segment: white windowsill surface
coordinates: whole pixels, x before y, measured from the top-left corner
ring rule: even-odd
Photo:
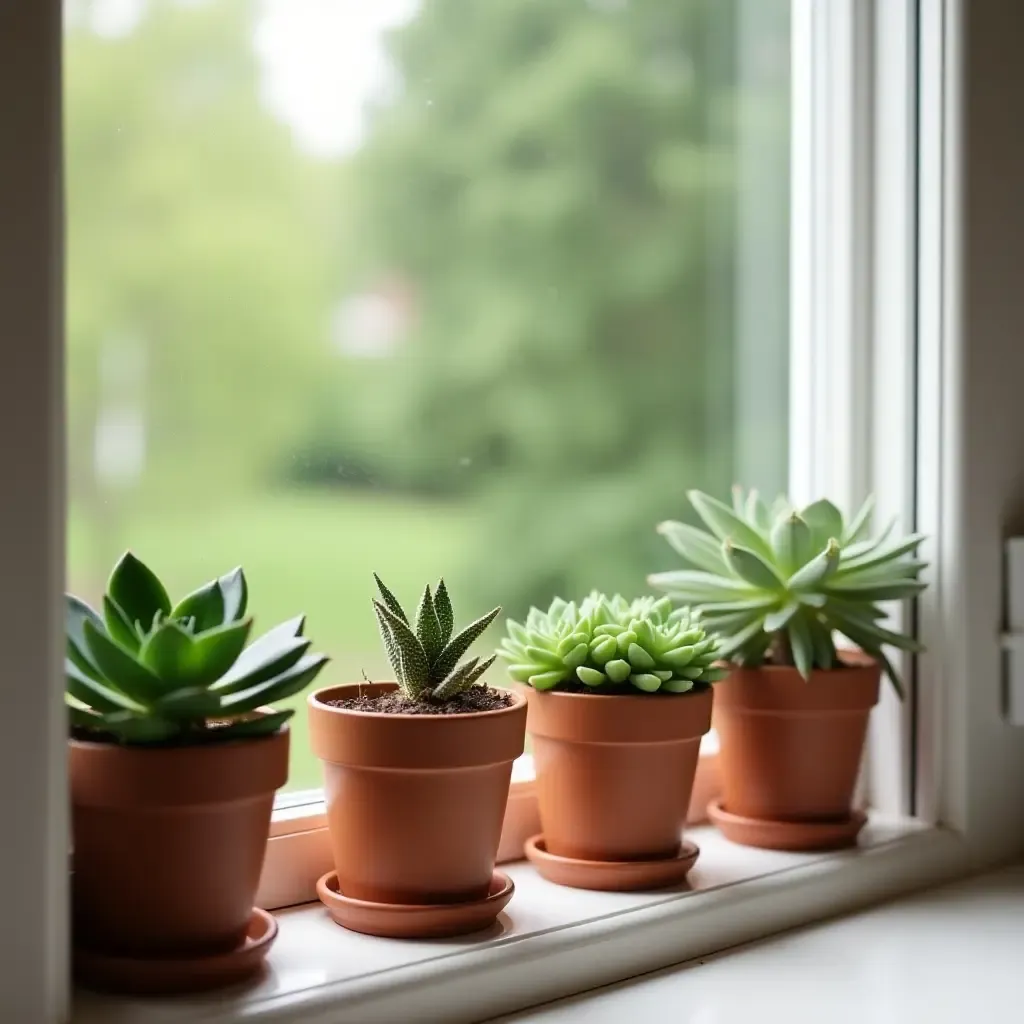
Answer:
[[[684,961],[964,873],[969,863],[965,846],[956,834],[906,821],[886,821],[873,815],[857,850],[813,855],[752,850],[731,844],[709,827],[687,832],[703,852],[690,877],[692,887],[639,894],[594,893],[547,884],[525,861],[504,866],[516,883],[516,896],[491,931],[466,938],[419,942],[377,939],[348,932],[335,925],[321,906],[312,904],[278,912],[280,931],[262,980],[234,990],[169,1000],[119,998],[80,991],[74,995],[74,1024],[209,1024],[233,1021],[381,1024],[407,1020],[453,1023],[477,1021]]]

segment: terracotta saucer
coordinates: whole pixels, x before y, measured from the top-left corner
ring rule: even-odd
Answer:
[[[811,821],[784,821],[750,818],[731,813],[723,808],[719,800],[713,800],[708,807],[708,818],[732,842],[752,847],[799,852],[834,850],[857,845],[857,835],[866,823],[866,815],[860,811],[852,811],[849,817],[841,820]]]
[[[74,980],[87,988],[103,991],[145,995],[174,995],[203,991],[238,983],[258,973],[268,952],[278,933],[278,923],[269,912],[255,907],[244,943],[231,952],[202,957],[186,958],[137,958],[113,955],[77,948],[73,952]]]
[[[560,885],[577,888],[607,891],[634,891],[658,889],[681,883],[698,858],[700,850],[694,843],[684,840],[675,856],[643,861],[593,861],[553,855],[547,851],[542,834],[528,839],[524,848],[527,859],[533,863],[543,878]]]
[[[317,884],[317,895],[338,924],[350,930],[377,936],[393,938],[437,938],[466,934],[483,929],[492,923],[512,898],[515,889],[513,881],[504,873],[495,869],[492,876],[489,893],[486,897],[465,903],[420,905],[367,902],[345,896],[339,891],[336,872],[332,871],[321,877]]]

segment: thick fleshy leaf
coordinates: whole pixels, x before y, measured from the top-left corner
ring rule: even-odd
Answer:
[[[459,665],[440,683],[432,690],[432,696],[438,700],[447,700],[466,690],[471,684],[471,676],[479,661],[478,657],[474,658]]]
[[[870,528],[875,502],[874,495],[869,495],[851,521],[847,526],[841,542],[844,547],[860,541],[865,538]]]
[[[429,585],[425,587],[418,606],[415,619],[415,632],[427,656],[428,661],[431,665],[436,661],[442,650],[445,642],[442,638],[442,631],[435,608],[432,592]]]
[[[255,655],[250,654],[265,638],[261,638],[245,650],[229,671],[213,684],[212,689],[221,694],[231,693],[248,688],[282,673],[296,663],[309,648],[311,641],[306,637],[294,636],[272,645],[266,645]]]
[[[248,599],[248,585],[242,567],[238,566],[231,572],[220,577],[218,581],[222,594],[224,607],[223,622],[234,622],[243,618],[247,609]]]
[[[895,526],[896,520],[892,518],[882,530],[872,538],[857,541],[843,546],[842,557],[843,562],[851,561],[879,548],[892,532]]]
[[[408,624],[408,620],[405,612],[400,603],[393,593],[389,590],[376,573],[372,573],[384,603],[394,615],[404,623]]]
[[[732,571],[752,586],[765,591],[781,591],[785,586],[785,582],[767,559],[750,549],[726,541],[723,545],[723,556]]]
[[[788,624],[788,635],[795,665],[800,674],[805,680],[809,680],[811,672],[814,666],[814,647],[810,632],[802,613],[793,617]]]
[[[451,671],[464,655],[472,644],[479,638],[502,609],[498,606],[466,627],[449,641],[435,663],[434,670],[437,675],[444,675]]]
[[[789,602],[781,608],[770,612],[765,616],[763,628],[769,632],[775,632],[785,627],[792,617],[798,610],[800,606],[798,602]]]
[[[147,707],[165,690],[159,678],[135,658],[134,654],[100,630],[88,619],[83,626],[86,642],[93,661],[99,668],[106,680],[136,703]]]
[[[178,723],[148,714],[141,715],[125,711],[120,711],[101,716],[101,729],[115,735],[122,743],[143,745],[166,742],[180,736],[180,727]]]
[[[709,602],[729,601],[758,596],[751,586],[743,581],[715,575],[711,573],[694,570],[673,570],[648,575],[648,582],[652,587],[665,592],[685,602],[700,605]]]
[[[655,692],[661,688],[662,684],[662,680],[656,675],[652,673],[635,673],[630,675],[630,683],[634,686],[646,692]]]
[[[771,526],[771,516],[768,508],[756,489],[751,489],[746,500],[743,513],[747,521],[753,524],[760,532],[767,534]]]
[[[806,522],[811,532],[813,550],[821,550],[831,538],[838,542],[842,537],[844,532],[844,526],[842,514],[834,504],[826,499],[821,499],[802,509],[801,518]]]
[[[141,642],[140,636],[122,608],[108,595],[103,595],[103,614],[107,633],[120,644],[133,652],[138,652]],[[142,623],[144,628],[149,624]]]
[[[840,550],[838,544],[834,539],[830,539],[822,551],[791,576],[787,582],[788,588],[794,590],[818,588],[834,573],[838,565]]]
[[[218,627],[225,622],[225,607],[224,594],[217,579],[205,584],[182,599],[174,608],[171,614],[174,619],[194,618],[195,622],[195,632],[201,632]]]
[[[65,658],[65,683],[66,693],[75,699],[101,713],[123,710],[138,710],[139,706],[117,690],[81,671],[69,658]]]
[[[927,588],[927,583],[913,580],[895,580],[889,584],[842,582],[837,582],[830,580],[826,587],[828,594],[858,601],[871,602],[905,599],[915,596]]]
[[[665,521],[658,525],[657,532],[665,537],[671,547],[685,559],[698,569],[717,574],[723,573],[726,569],[719,542],[704,531],[690,525],[675,521]]]
[[[844,615],[834,614],[830,620],[834,628],[860,645],[868,638],[876,645],[890,645],[916,654],[925,651],[924,645],[909,635],[895,632],[881,626],[867,617],[859,617],[849,614]],[[850,629],[856,632],[856,636],[851,634]]]
[[[592,667],[580,666],[576,668],[576,675],[579,680],[587,686],[596,687],[602,685],[607,681],[607,676],[602,672]]]
[[[662,690],[671,693],[681,694],[689,691],[693,689],[695,684],[693,680],[681,678],[675,678],[662,683]]]
[[[771,534],[771,542],[780,568],[787,576],[793,573],[810,559],[814,552],[812,545],[811,532],[807,524],[796,512],[776,522]]]
[[[843,559],[839,568],[839,574],[844,575],[884,566],[915,550],[926,539],[926,535],[922,533],[914,533],[895,544],[873,550],[856,557]]]
[[[225,696],[220,704],[224,713],[237,714],[255,710],[264,705],[285,699],[301,691],[313,681],[328,661],[326,655],[316,654],[307,654],[288,670],[280,675],[248,689]]]
[[[197,634],[189,634],[173,621],[162,623],[146,640],[140,653],[141,661],[164,683],[163,692],[167,692],[167,683],[175,687],[208,687],[227,673],[235,663],[244,648],[252,623],[252,619],[245,619]]]
[[[835,649],[831,634],[831,630],[820,622],[816,616],[808,615],[806,621],[811,638],[815,665],[821,669],[829,670],[833,667],[836,657]]]
[[[240,739],[253,739],[274,734],[293,716],[295,710],[287,709],[252,718],[242,719],[210,730],[210,738],[219,742]]]
[[[721,502],[699,491],[691,490],[688,494],[689,499],[695,510],[708,528],[722,541],[728,540],[756,551],[763,556],[770,558],[771,554],[768,540]]]
[[[627,657],[633,669],[638,669],[642,671],[648,671],[656,668],[656,663],[649,653],[636,643],[631,643],[627,649]]]
[[[102,679],[102,674],[92,659],[84,636],[83,623],[90,620],[98,630],[105,631],[106,627],[98,613],[85,602],[70,594],[65,594],[65,605],[66,655],[80,671],[94,679]]]
[[[722,637],[718,653],[721,659],[728,660],[734,652],[738,650],[753,637],[764,633],[762,618],[755,618],[740,630],[730,635]]]
[[[125,614],[129,623],[139,622],[146,630],[152,624],[157,613],[168,614],[171,609],[170,599],[163,585],[155,573],[129,550],[123,555],[115,566],[108,582],[107,593]]]
[[[443,577],[438,582],[434,596],[434,602],[435,610],[441,630],[443,643],[447,644],[451,637],[454,629],[454,614],[451,601]]]
[[[202,722],[206,719],[214,717],[219,713],[221,706],[221,696],[203,686],[190,686],[174,690],[161,697],[153,706],[153,711],[161,717],[180,722]]]
[[[388,624],[400,659],[400,665],[403,675],[404,688],[409,695],[415,697],[423,690],[429,687],[431,674],[430,665],[422,645],[410,626],[385,604],[375,600],[375,606]],[[454,667],[454,663],[443,670],[438,668],[437,673],[442,679]]]
[[[407,688],[399,651],[391,628],[383,610],[378,607],[378,603],[374,600],[373,605],[378,622],[379,631],[384,649],[395,676],[395,680],[403,690]]]
[[[538,690],[546,690],[551,689],[566,678],[566,673],[558,671],[551,671],[553,672],[540,673],[530,676],[528,680],[529,685]]]
[[[616,659],[607,663],[604,667],[604,672],[614,683],[619,684],[624,683],[633,670],[628,661],[624,659]]]

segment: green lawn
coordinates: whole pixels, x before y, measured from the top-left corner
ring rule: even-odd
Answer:
[[[302,611],[308,614],[306,634],[332,659],[316,685],[360,679],[363,670],[371,678],[389,678],[370,602],[375,569],[405,603],[414,606],[424,584],[444,574],[454,593],[456,613],[468,618],[472,610],[458,604],[459,582],[465,571],[464,553],[475,523],[471,510],[459,506],[341,492],[323,493],[257,493],[231,506],[208,508],[193,502],[182,502],[174,508],[126,513],[114,526],[104,518],[103,535],[72,505],[68,541],[69,582],[71,590],[95,602],[117,551],[130,547],[159,574],[176,597],[241,563],[246,569],[257,634]],[[292,721],[292,765],[288,789],[320,786],[319,766],[308,750],[303,695],[288,702],[300,709]],[[484,646],[492,646],[496,639],[489,634]]]

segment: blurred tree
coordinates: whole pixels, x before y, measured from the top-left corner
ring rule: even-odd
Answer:
[[[326,354],[329,265],[324,215],[329,169],[299,154],[287,128],[273,119],[261,103],[259,69],[251,43],[256,4],[242,0],[188,5],[161,0],[140,4],[138,22],[119,35],[100,35],[91,28],[89,0],[69,6],[65,51],[68,230],[68,332],[69,454],[77,513],[114,535],[113,514],[136,499],[213,502],[233,485],[255,479],[305,422],[305,396]],[[111,553],[100,551],[96,561],[104,566]]]
[[[734,412],[732,382],[736,225],[735,135],[737,114],[736,0],[424,0],[414,18],[390,39],[398,79],[394,96],[376,110],[369,139],[350,170],[364,219],[359,247],[365,279],[398,274],[413,295],[414,327],[388,372],[387,400],[374,388],[372,413],[380,437],[441,477],[461,466],[481,490],[485,549],[471,552],[482,597],[501,599],[511,611],[559,592],[575,596],[594,586],[635,591],[665,555],[652,527],[660,518],[682,515],[682,495],[689,485],[720,491],[731,483]],[[778,4],[776,51],[788,53],[785,4]],[[784,62],[774,100],[775,111],[788,108]],[[769,111],[778,127],[785,146],[786,120]]]

